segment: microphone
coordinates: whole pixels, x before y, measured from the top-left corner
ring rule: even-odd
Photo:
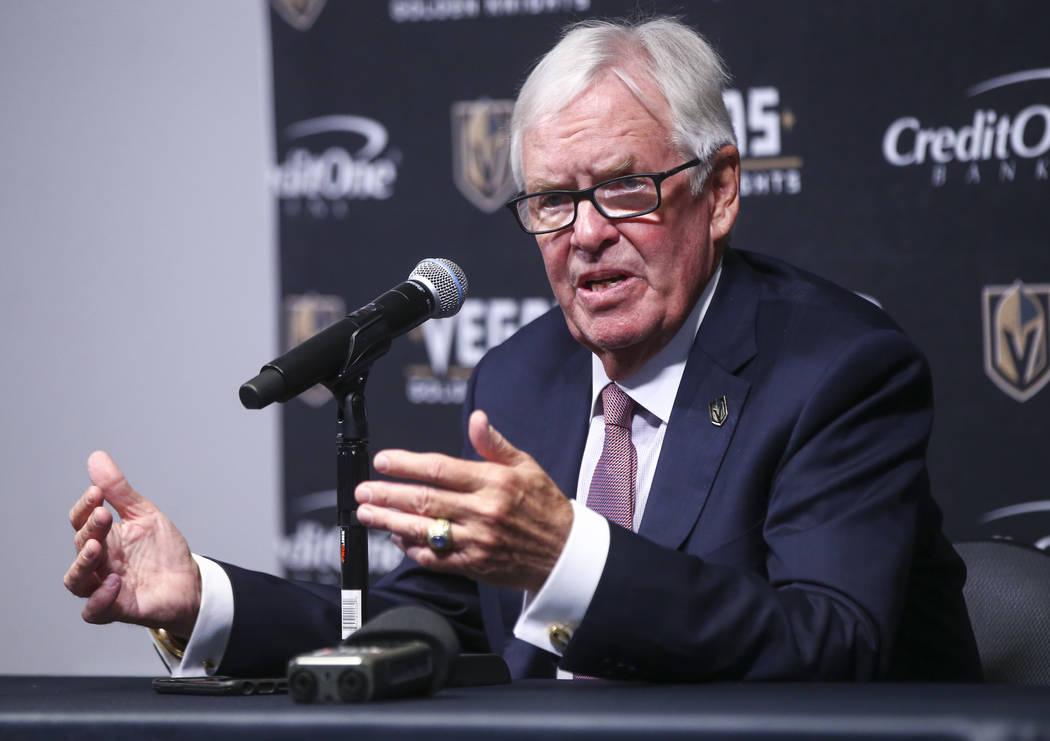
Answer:
[[[484,686],[511,683],[510,671],[502,657],[494,654],[463,654],[454,629],[445,617],[425,607],[412,605],[392,608],[382,613],[337,645],[299,655],[289,661],[287,667],[288,690],[294,701],[301,703],[353,703],[400,697],[428,695],[446,687]]]
[[[241,386],[239,394],[242,405],[249,409],[260,409],[275,401],[286,402],[318,383],[325,383],[367,369],[373,361],[387,351],[393,338],[411,330],[432,316],[439,318],[452,316],[458,312],[468,291],[468,281],[460,267],[450,260],[442,258],[427,258],[418,263],[407,279],[359,309],[264,366],[257,376]]]
[[[430,694],[443,687],[460,649],[460,644],[453,629],[443,616],[420,606],[403,606],[386,611],[357,631],[339,645],[300,655],[289,661],[287,672],[290,693],[296,702],[363,702],[388,698]]]

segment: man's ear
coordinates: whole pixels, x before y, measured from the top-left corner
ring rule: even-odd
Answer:
[[[712,158],[712,170],[708,177],[706,186],[711,192],[711,207],[710,228],[712,244],[724,239],[730,232],[739,211],[740,193],[740,157],[737,148],[732,145],[725,145]]]

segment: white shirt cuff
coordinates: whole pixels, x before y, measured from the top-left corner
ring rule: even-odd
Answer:
[[[559,648],[551,640],[552,628],[556,627],[571,634],[582,620],[589,606],[605,566],[610,545],[609,524],[607,519],[573,499],[574,518],[567,541],[554,567],[540,590],[534,594],[526,592],[523,609],[514,628],[515,637],[548,652],[563,656],[564,644]]]
[[[169,652],[158,641],[153,642],[172,675],[175,678],[214,675],[222,660],[232,627],[234,608],[232,585],[225,571],[216,563],[206,558],[192,554],[199,568],[201,577],[201,602],[197,619],[181,660]]]

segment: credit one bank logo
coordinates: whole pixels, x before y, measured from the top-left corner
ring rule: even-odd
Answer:
[[[1050,183],[1050,68],[1020,71],[979,82],[966,91],[967,104],[961,111],[926,120],[910,115],[899,117],[889,124],[882,138],[882,153],[887,163],[900,168],[924,167],[929,173],[929,181],[935,188],[950,183],[973,185],[988,182],[1011,183],[1019,180]]]
[[[335,490],[324,490],[296,497],[290,495],[287,506],[291,531],[280,537],[278,543],[278,560],[288,577],[329,584],[338,584],[340,580],[340,530],[331,524],[336,518],[337,495]],[[371,529],[368,533],[368,559],[369,573],[375,577],[383,575],[399,564],[403,554],[390,540],[388,533]]]
[[[283,129],[282,138],[289,143],[284,158],[270,173],[271,190],[281,203],[283,215],[291,217],[303,216],[319,219],[331,218],[342,219],[349,215],[351,202],[365,200],[385,200],[393,195],[401,159],[401,151],[388,149],[389,139],[387,129],[375,120],[359,116],[338,114],[297,121]]]

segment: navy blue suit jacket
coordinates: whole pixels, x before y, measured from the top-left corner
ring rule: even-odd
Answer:
[[[608,561],[592,601],[561,662],[562,668],[589,675],[675,681],[715,679],[980,679],[980,667],[961,591],[965,567],[941,532],[941,515],[930,494],[924,456],[933,418],[929,370],[921,354],[880,309],[848,292],[768,257],[727,250],[722,277],[686,365],[638,534],[613,526]],[[551,311],[484,356],[472,376],[463,416],[480,407],[510,442],[532,454],[568,496],[574,494],[590,413],[590,354],[572,339],[559,310]],[[333,591],[226,567],[236,590],[234,626],[222,673],[271,672],[293,653],[338,640],[338,605]],[[515,676],[552,676],[557,658],[511,637],[523,594],[425,570],[407,560],[371,592],[370,614],[404,602],[422,602],[450,617],[467,649],[504,654]],[[711,422],[709,403],[724,396],[729,415],[720,427]]]

